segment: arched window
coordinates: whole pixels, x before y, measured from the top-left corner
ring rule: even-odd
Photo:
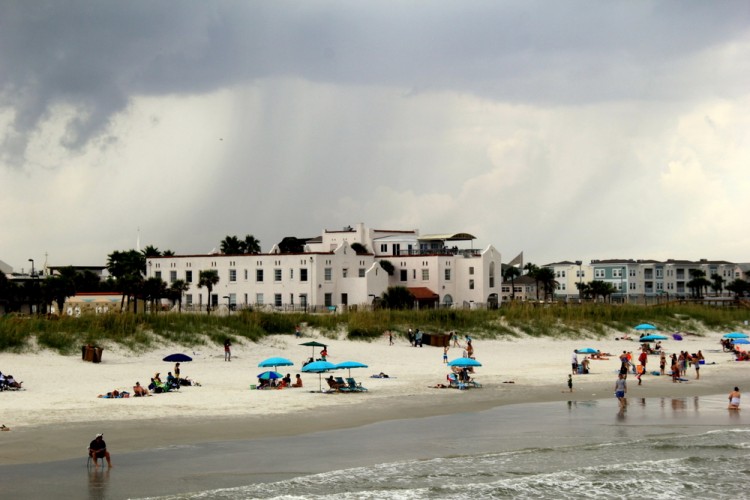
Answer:
[[[489,268],[489,287],[492,288],[495,286],[495,263],[491,261]]]

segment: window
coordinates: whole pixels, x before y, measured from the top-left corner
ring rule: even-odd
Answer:
[[[422,280],[425,281],[429,280],[429,269],[422,269],[421,272],[422,276]]]
[[[282,280],[282,270],[277,268],[275,269],[274,270],[274,281],[277,282],[281,282]]]
[[[191,294],[186,294],[185,297],[187,306],[192,306],[193,302],[193,295]]]
[[[347,278],[348,274],[348,268],[343,268],[342,271],[342,276],[343,278]]]
[[[256,293],[256,304],[261,305],[265,304],[264,303],[264,294],[262,293]]]
[[[663,276],[663,270],[662,268],[658,268],[654,271],[656,271],[656,278],[662,278]]]
[[[191,271],[186,271],[185,276],[185,281],[188,283],[192,283],[193,279],[193,272]]]
[[[363,268],[359,268],[358,271],[358,275],[360,278],[364,278],[366,270]]]
[[[256,282],[262,283],[264,280],[264,271],[261,269],[256,269]]]
[[[380,250],[382,253],[386,253],[387,251],[387,244],[381,244],[380,246]]]
[[[170,271],[170,283],[174,283],[177,279],[177,271]]]
[[[308,280],[308,269],[306,268],[301,268],[300,271],[300,281],[303,282],[307,282]]]
[[[406,282],[408,279],[408,273],[406,269],[402,269],[401,271],[400,269],[400,281],[402,282]]]
[[[392,245],[392,254],[395,256],[400,255],[400,244],[396,243]]]
[[[331,281],[332,279],[332,268],[324,268],[324,280],[327,281]]]
[[[474,279],[470,279],[469,282],[469,289],[472,290],[475,288],[474,281]]]
[[[282,305],[282,296],[280,293],[276,293],[275,295],[274,293],[274,305],[277,307],[281,307]]]
[[[289,276],[290,281],[293,281],[294,277],[294,270],[292,269],[290,269]]]
[[[342,293],[341,296],[341,304],[345,306],[348,305],[348,294],[346,293]]]
[[[230,269],[229,272],[229,282],[236,282],[237,278],[236,274],[236,269]]]
[[[332,293],[325,293],[324,296],[324,305],[327,307],[331,307],[332,305]]]
[[[595,278],[600,279],[605,278],[606,274],[605,269],[595,269]]]
[[[622,269],[618,268],[612,270],[612,277],[615,278],[620,278],[623,276],[622,271]]]
[[[475,267],[471,266],[469,268],[469,275],[474,275],[474,268]]]
[[[307,294],[300,294],[299,296],[300,302],[300,306],[304,308],[308,307],[307,306]]]
[[[451,269],[447,268],[444,271],[444,277],[445,281],[450,281],[451,279]]]
[[[161,271],[156,271],[155,274],[155,278],[160,279],[161,281],[162,275]]]

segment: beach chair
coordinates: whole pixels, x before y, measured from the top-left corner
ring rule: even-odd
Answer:
[[[369,390],[365,388],[360,384],[362,383],[358,383],[352,378],[347,378],[348,388],[350,391],[361,392],[365,392]]]
[[[448,375],[449,385],[451,388],[456,388],[460,390],[463,390],[467,388],[465,383],[459,380],[458,376],[454,373],[452,373]]]

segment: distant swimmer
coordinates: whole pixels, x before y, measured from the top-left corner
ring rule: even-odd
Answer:
[[[729,401],[728,409],[733,410],[739,410],[740,404],[740,392],[738,387],[734,387],[734,390],[730,393],[728,397]]]

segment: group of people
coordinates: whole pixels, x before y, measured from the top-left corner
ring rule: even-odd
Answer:
[[[10,373],[6,375],[0,372],[0,391],[7,390],[17,390],[22,389],[22,382],[17,381]]]
[[[256,387],[258,389],[281,389],[289,387],[295,388],[299,388],[303,387],[303,383],[300,374],[296,374],[294,383],[292,383],[291,375],[289,373],[280,379],[262,378],[258,378],[258,383]]]
[[[410,344],[413,347],[423,347],[423,334],[418,327],[414,332],[410,327],[407,333]]]

